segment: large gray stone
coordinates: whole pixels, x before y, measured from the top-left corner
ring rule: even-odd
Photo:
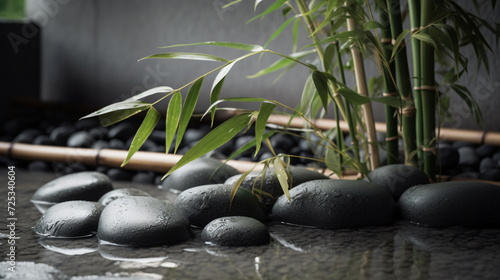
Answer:
[[[59,177],[41,186],[34,194],[32,198],[33,201],[50,202],[55,203],[72,200],[98,201],[101,196],[107,192],[113,189],[112,184],[108,177],[104,174],[92,171],[83,172],[75,173]]]
[[[157,246],[177,243],[189,239],[189,225],[187,220],[180,210],[174,206],[171,202],[151,197],[137,196],[121,198],[113,201],[104,208],[99,221],[98,231],[97,235],[100,240],[115,244],[142,247]]]
[[[254,192],[259,195],[269,211],[270,211],[277,198],[284,194],[283,190],[276,175],[274,168],[268,168],[263,179],[259,172],[251,172],[243,181],[240,187]],[[318,172],[301,167],[290,166],[290,170],[292,177],[292,182],[291,187],[294,187],[302,183],[313,180],[326,179],[329,177]],[[239,179],[241,175],[235,175],[226,180],[225,184],[232,185]]]
[[[395,201],[397,202],[402,194],[409,188],[416,185],[426,184],[430,183],[429,179],[425,173],[421,170],[415,167],[402,164],[394,164],[380,167],[374,170],[369,173],[366,179],[383,187],[387,188],[391,193]]]
[[[291,224],[333,229],[369,226],[386,225],[392,223],[395,210],[395,203],[390,192],[377,184],[365,181],[335,180],[326,179],[328,180],[315,180],[304,183],[294,188],[289,191],[291,200],[284,195],[279,198],[273,207],[271,216],[273,220]]]
[[[400,209],[402,214],[405,219],[420,225],[434,227],[467,226],[479,227],[488,226],[496,226],[500,225],[500,186],[481,182],[467,181],[452,181],[414,186],[406,191],[401,197],[399,203]]]
[[[112,202],[113,201],[120,198],[134,196],[145,196],[150,197],[152,196],[148,193],[142,190],[133,188],[122,188],[120,189],[116,189],[108,192],[101,197],[98,201],[100,203],[105,206]]]
[[[270,235],[268,230],[264,224],[257,220],[249,217],[239,216],[234,216],[230,217],[224,217],[216,219],[206,225],[202,232],[201,236],[202,240],[212,245],[233,246],[252,246],[266,244],[270,242]]]
[[[245,189],[239,188],[231,203],[231,192],[232,186],[221,184],[210,184],[191,188],[179,194],[174,204],[180,208],[193,226],[202,227],[217,218],[229,216],[245,216],[252,217],[261,221],[265,221],[265,214],[263,209],[256,197],[249,191]]]
[[[56,238],[65,238],[86,237],[96,233],[100,215],[104,207],[104,206],[96,202],[84,201],[67,201],[56,204],[48,209],[38,221],[34,228],[34,232],[39,235]]]
[[[203,185],[224,183],[228,178],[239,173],[237,170],[230,166],[225,164],[219,160],[211,158],[199,158],[183,166],[170,174],[162,183],[162,187],[177,192],[181,192],[190,188]]]

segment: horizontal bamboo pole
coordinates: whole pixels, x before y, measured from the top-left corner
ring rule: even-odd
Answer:
[[[463,141],[475,144],[486,144],[500,146],[500,133],[496,132],[470,130],[460,129],[442,128],[436,131],[436,136],[439,131],[439,136],[441,140],[456,141]],[[303,126],[304,122],[302,118],[294,116],[290,122],[290,117],[283,115],[271,115],[268,121],[270,123],[282,126],[288,126],[297,128]],[[313,124],[321,130],[326,130],[336,126],[336,121],[331,119],[318,119],[313,121]],[[375,126],[376,131],[386,133],[386,128],[385,123],[377,122]],[[341,130],[347,132],[348,130],[348,124],[344,121],[340,121],[340,126]]]

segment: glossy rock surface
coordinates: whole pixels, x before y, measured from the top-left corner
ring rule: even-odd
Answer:
[[[332,180],[327,179],[310,181],[300,185],[290,190],[291,201],[284,195],[280,197],[273,207],[271,215],[272,219],[278,221],[291,224],[331,229],[361,227],[366,226],[386,225],[393,222],[395,209],[395,204],[390,193],[384,188],[376,184],[364,181]]]
[[[151,197],[125,197],[113,201],[104,208],[99,221],[98,231],[97,235],[99,239],[113,244],[134,246],[139,247],[156,246],[168,244],[172,244],[184,241],[189,238],[188,223],[184,216],[171,202]]]
[[[270,242],[270,237],[269,232],[265,225],[259,221],[250,217],[238,216],[233,216],[231,217],[224,217],[216,219],[206,225],[201,234],[202,240],[212,245],[235,246],[252,246],[266,244]]]

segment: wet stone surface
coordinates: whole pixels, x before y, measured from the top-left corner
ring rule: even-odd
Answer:
[[[390,191],[395,201],[397,202],[402,194],[409,188],[416,185],[429,184],[429,179],[425,173],[421,170],[415,167],[401,164],[395,164],[393,165],[388,165],[380,167],[374,170],[369,173],[366,179],[383,187]]]
[[[382,187],[376,184],[364,181],[332,180],[329,179],[325,180],[316,180],[307,182],[289,190],[291,201],[284,195],[280,197],[273,207],[271,215],[273,220],[292,224],[332,229],[361,227],[366,226],[383,225],[387,225],[393,222],[395,210],[395,203],[389,191]]]
[[[151,196],[150,194],[142,190],[133,188],[123,188],[121,189],[116,189],[108,192],[103,195],[98,201],[100,203],[105,206],[109,204],[111,202],[119,198],[135,196]]]
[[[100,240],[119,245],[125,245],[137,247],[144,247],[178,243],[187,240],[189,236],[188,220],[184,216],[180,210],[176,208],[172,202],[151,197],[139,196],[130,196],[121,198],[110,202],[104,209],[99,220],[98,230],[97,235]]]
[[[235,169],[228,165],[223,165],[221,161],[213,158],[199,158],[183,166],[175,171],[162,181],[162,186],[166,189],[176,192],[181,192],[190,188],[208,184],[218,184],[223,183],[230,177],[240,173]]]
[[[105,193],[112,190],[113,188],[111,181],[106,175],[98,172],[80,172],[59,177],[48,182],[41,186],[32,196],[32,200],[44,202],[54,202],[54,203],[72,200],[78,200],[97,201]]]
[[[266,223],[271,235],[271,242],[264,245],[245,247],[208,246],[201,238],[201,229],[192,229],[194,235],[186,241],[174,244],[147,248],[136,248],[99,243],[97,237],[78,239],[55,239],[39,238],[31,229],[42,215],[29,200],[41,183],[55,179],[56,173],[23,172],[20,168],[17,172],[16,205],[17,215],[16,236],[20,238],[16,244],[16,272],[11,274],[5,269],[0,269],[0,278],[21,280],[30,279],[147,279],[246,279],[295,279],[445,279],[496,280],[500,274],[500,228],[475,229],[459,227],[441,229],[420,227],[405,221],[397,221],[391,225],[332,230],[297,227],[276,223]],[[155,197],[166,198],[167,193],[153,186],[117,181],[115,188],[136,188],[146,191]],[[3,226],[0,230],[1,268],[9,267],[5,250],[9,232]],[[0,184],[7,184],[6,176],[0,178]],[[0,196],[5,206],[7,197]],[[168,200],[174,200],[176,196],[168,196]],[[0,218],[5,218],[4,214],[0,214]]]
[[[401,197],[399,203],[400,210],[404,218],[412,222],[426,226],[437,227],[464,226],[477,227],[500,226],[500,186],[481,182],[465,181],[453,181],[414,186],[406,191]]]
[[[201,234],[202,240],[212,245],[235,246],[254,246],[270,243],[270,237],[269,232],[265,225],[259,221],[249,217],[239,216],[234,216],[232,217],[224,217],[213,220],[205,226]]]
[[[198,227],[203,227],[213,220],[217,218],[229,216],[247,216],[262,221],[266,219],[264,211],[261,205],[255,196],[249,191],[245,189],[238,189],[231,203],[230,197],[232,186],[221,184],[210,184],[191,188],[179,194],[174,204],[182,211],[189,221],[191,225]]]
[[[56,238],[71,238],[88,237],[96,232],[100,216],[104,206],[95,202],[74,200],[59,203],[46,210],[43,215],[34,227],[34,231],[37,235]]]

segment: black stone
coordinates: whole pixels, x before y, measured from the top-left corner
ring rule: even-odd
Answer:
[[[392,224],[395,210],[395,203],[390,192],[384,188],[374,183],[363,181],[337,180],[326,179],[306,182],[294,188],[289,191],[291,200],[284,195],[279,198],[273,207],[271,216],[273,220],[291,224],[333,229],[385,225]]]
[[[122,188],[120,189],[116,189],[108,192],[101,197],[98,201],[98,203],[100,203],[105,206],[109,204],[111,202],[119,198],[134,196],[145,196],[149,197],[152,196],[148,193],[144,191],[138,189],[132,188]]]
[[[256,197],[249,191],[245,189],[239,188],[231,203],[231,192],[232,186],[221,184],[210,184],[191,188],[181,192],[175,201],[175,205],[180,208],[189,220],[191,225],[198,227],[203,227],[214,219],[229,216],[246,216],[254,218],[261,221],[265,221],[265,213]]]
[[[412,186],[430,183],[429,179],[423,171],[415,167],[402,164],[394,164],[380,167],[370,172],[366,179],[383,187],[390,191],[393,197],[395,202],[397,202],[403,193]]]
[[[500,163],[500,152],[497,152],[492,155],[492,159]]]
[[[180,192],[190,188],[202,185],[223,183],[230,177],[239,173],[237,170],[219,160],[211,158],[199,158],[187,164],[176,170],[165,179],[162,184],[163,187],[170,190]]]
[[[99,201],[98,200],[101,196],[107,192],[113,189],[111,182],[106,175],[98,172],[81,172],[67,175],[60,177],[49,182],[40,187],[33,195],[32,200],[46,202],[52,202],[56,203],[65,201],[74,200]]]
[[[94,149],[105,149],[109,148],[109,145],[107,141],[102,140],[98,140],[92,144],[91,148]]]
[[[154,184],[156,175],[155,174],[154,172],[137,172],[132,178],[132,182],[146,184]]]
[[[107,171],[107,175],[111,180],[116,181],[131,181],[135,173],[133,171],[121,169],[122,168],[112,168]]]
[[[73,134],[74,130],[72,127],[68,126],[61,126],[52,130],[50,134],[50,138],[54,145],[62,146],[66,145],[68,138]]]
[[[487,144],[483,144],[476,148],[476,153],[480,159],[481,158],[490,157],[499,150],[498,147],[498,146],[489,145]]]
[[[185,141],[185,143],[195,143],[197,142],[210,132],[210,127],[206,126],[202,126],[199,128],[187,128],[185,132],[183,137],[183,141]]]
[[[88,129],[89,133],[93,139],[102,140],[108,140],[107,135],[109,131],[109,129],[105,127],[96,127],[89,130]]]
[[[41,135],[41,131],[37,129],[26,129],[21,132],[14,138],[12,142],[17,143],[22,143],[31,144],[34,142],[35,138]]]
[[[268,230],[264,224],[257,220],[249,217],[239,216],[234,216],[232,217],[223,217],[214,220],[205,226],[201,235],[202,240],[212,245],[233,246],[254,246],[270,243],[270,235]]]
[[[113,127],[108,131],[107,135],[109,139],[118,139],[123,141],[127,141],[130,137],[134,135],[137,129],[137,128],[132,125],[131,123],[127,122],[122,122]]]
[[[110,149],[116,149],[121,150],[126,149],[124,142],[118,139],[111,139],[108,144]]]
[[[184,241],[189,238],[189,226],[187,220],[180,210],[175,207],[171,202],[151,197],[134,196],[136,197],[125,197],[113,201],[105,207],[101,215],[99,222],[97,235],[100,240],[119,245],[125,245],[137,247],[142,247],[159,246],[168,244],[172,244]]]
[[[28,164],[28,170],[33,172],[40,171],[46,171],[50,170],[50,166],[47,162],[38,160],[34,161],[33,161]]]
[[[500,170],[500,166],[499,166],[497,161],[495,161],[491,158],[490,157],[486,157],[481,160],[479,170],[482,173],[484,173],[490,170]]]
[[[459,163],[460,165],[469,166],[476,166],[478,165],[480,160],[476,153],[475,149],[473,147],[465,146],[458,149],[459,155]]]
[[[479,175],[479,179],[489,181],[500,181],[500,169],[491,169],[480,173]]]
[[[278,148],[282,150],[287,151],[291,150],[293,147],[297,146],[297,142],[290,136],[286,134],[274,134],[270,139],[271,144],[274,149],[278,149]]]
[[[434,227],[466,226],[479,227],[500,226],[500,186],[486,183],[470,181],[452,181],[415,186],[407,190],[401,197],[399,202],[401,213],[405,219],[420,225]]]
[[[276,175],[274,168],[268,168],[264,177],[262,180],[261,172],[252,172],[247,175],[239,187],[252,191],[260,196],[268,211],[270,211],[274,203],[280,196],[284,194],[283,190]],[[292,181],[291,188],[308,181],[328,178],[327,176],[315,171],[302,167],[290,166],[290,172],[292,177]],[[224,183],[232,186],[240,177],[242,175],[233,175]]]
[[[58,203],[46,210],[35,226],[33,231],[38,235],[56,238],[67,238],[86,237],[91,235],[96,232],[100,215],[104,207],[103,205],[95,202],[74,200]]]
[[[38,145],[53,145],[53,143],[48,135],[39,135],[33,140],[33,144]]]
[[[474,144],[469,142],[463,141],[455,141],[451,143],[452,147],[453,147],[458,150],[459,149],[463,147],[469,147],[474,148],[477,146]]]
[[[90,148],[95,140],[92,137],[87,131],[80,131],[73,134],[68,138],[67,142],[67,146],[70,147],[81,147]]]

